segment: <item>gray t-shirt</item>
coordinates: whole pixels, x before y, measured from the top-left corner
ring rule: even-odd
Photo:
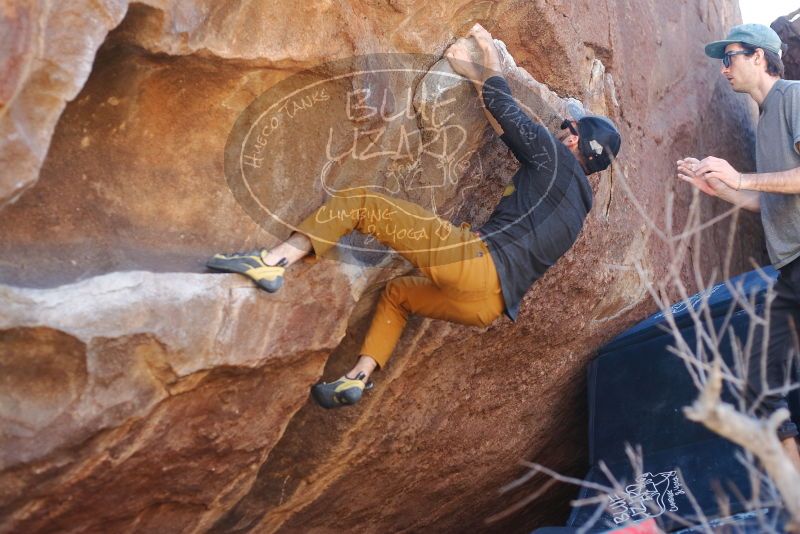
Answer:
[[[756,167],[758,173],[786,171],[800,166],[800,156],[795,147],[800,140],[800,82],[781,80],[777,80],[762,104],[757,132]],[[762,193],[760,195],[761,216],[770,260],[776,268],[781,268],[800,256],[800,194]]]

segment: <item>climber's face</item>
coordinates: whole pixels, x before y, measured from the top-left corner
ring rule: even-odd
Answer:
[[[561,124],[561,128],[556,135],[557,139],[563,143],[583,166],[584,161],[583,157],[580,153],[579,146],[579,133],[577,127],[577,122],[573,120],[566,120]]]
[[[566,120],[561,124],[561,128],[556,136],[558,140],[562,142],[580,161],[579,150],[578,144],[580,139],[577,127],[577,122],[573,120]]]
[[[569,146],[573,143],[577,145],[579,134],[577,128],[577,122],[573,120],[566,120],[562,122],[561,127],[556,136],[561,142],[568,146]]]

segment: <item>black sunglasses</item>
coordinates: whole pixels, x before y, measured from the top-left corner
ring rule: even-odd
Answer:
[[[723,64],[725,68],[730,68],[731,64],[731,57],[738,55],[745,55],[750,56],[756,51],[740,50],[738,51],[733,51],[725,53],[722,59]]]
[[[578,131],[575,128],[572,123],[573,122],[568,119],[566,119],[561,123],[560,128],[563,129],[569,129],[572,134],[578,136],[580,135]]]

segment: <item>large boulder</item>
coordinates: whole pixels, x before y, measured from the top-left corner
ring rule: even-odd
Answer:
[[[796,10],[794,13],[780,17],[771,23],[771,27],[776,31],[788,48],[782,58],[785,68],[785,78],[795,80],[800,79],[800,21],[797,17],[798,13]]]
[[[674,178],[674,160],[687,155],[725,157],[742,170],[753,169],[753,108],[747,98],[734,94],[703,54],[702,44],[722,35],[740,16],[733,0],[654,2],[633,12],[623,3],[516,1],[286,3],[147,0],[143,2],[13,3],[4,12],[0,124],[0,202],[0,405],[0,532],[213,531],[294,532],[317,531],[481,530],[484,519],[511,504],[495,491],[519,473],[518,459],[530,458],[575,475],[585,468],[584,366],[595,348],[652,310],[645,283],[663,278],[673,257],[657,231],[682,231],[694,192]],[[519,102],[552,129],[568,111],[569,97],[617,122],[626,141],[612,169],[590,177],[596,202],[578,242],[526,296],[517,323],[502,319],[484,329],[413,319],[388,366],[375,376],[376,387],[358,407],[329,413],[307,402],[310,383],[343,373],[359,348],[376,297],[387,279],[411,269],[404,261],[364,239],[348,239],[338,257],[293,266],[282,292],[268,296],[238,276],[204,274],[203,262],[211,252],[274,245],[328,195],[352,186],[367,186],[418,202],[456,223],[485,221],[516,167],[512,155],[487,127],[472,89],[440,60],[445,48],[479,21],[500,40],[505,73]],[[706,277],[723,264],[732,241],[731,273],[749,269],[749,258],[763,259],[760,226],[743,214],[734,230],[724,221],[702,231],[704,254],[689,254],[680,266],[689,284],[696,269]],[[571,489],[561,488],[490,528],[516,532],[563,519]],[[274,118],[277,133],[262,144],[252,128]],[[708,219],[724,213],[727,207],[703,197],[701,211]]]

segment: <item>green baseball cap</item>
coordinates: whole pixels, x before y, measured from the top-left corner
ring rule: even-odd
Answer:
[[[741,43],[773,52],[781,56],[782,54],[781,50],[782,42],[777,33],[769,27],[761,24],[743,24],[734,27],[730,30],[725,40],[716,41],[705,45],[705,54],[711,58],[720,59],[724,57],[726,46],[733,43]]]

